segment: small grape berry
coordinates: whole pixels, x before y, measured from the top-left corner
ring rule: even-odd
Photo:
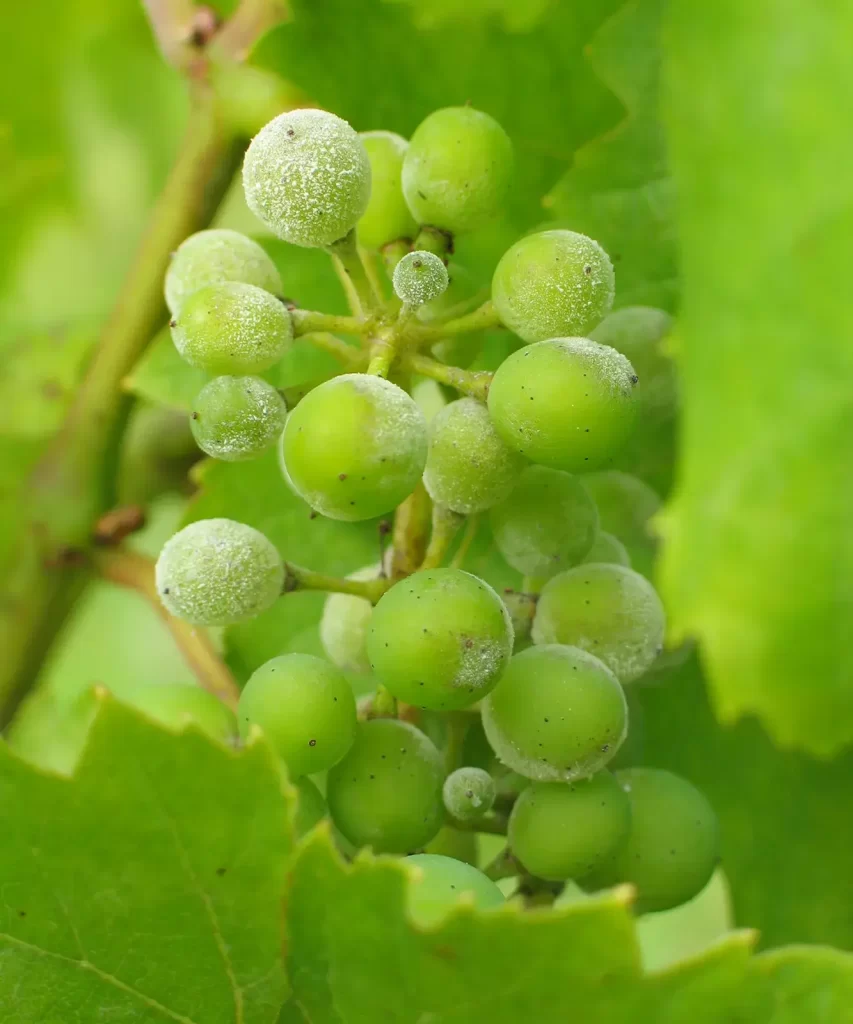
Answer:
[[[401,301],[410,306],[420,306],[439,297],[448,288],[448,273],[444,262],[437,256],[427,251],[415,251],[405,255],[396,266],[393,275],[393,286],[396,294]]]

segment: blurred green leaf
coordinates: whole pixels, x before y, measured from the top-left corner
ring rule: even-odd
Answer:
[[[853,256],[853,206],[845,168],[853,158],[850,118],[851,76],[847,41],[853,32],[853,8],[840,0],[793,7],[763,0],[747,5],[730,0],[706,6],[676,1],[668,33],[671,151],[679,194],[684,300],[679,332],[684,411],[679,487],[661,525],[667,541],[661,576],[675,634],[699,637],[716,711],[725,723],[755,712],[777,743],[827,757],[853,741],[853,651],[847,638],[853,609],[853,562],[851,444],[853,429],[853,293],[848,282]]]

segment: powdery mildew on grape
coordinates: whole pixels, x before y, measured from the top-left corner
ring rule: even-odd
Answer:
[[[278,391],[261,378],[225,376],[213,379],[202,391],[197,398],[191,418],[193,433],[199,446],[206,454],[224,461],[237,461],[256,456],[270,446],[283,431],[287,407]],[[235,405],[231,414],[219,405],[220,401],[225,405],[233,393]]]
[[[501,615],[502,627],[491,637],[484,630],[465,632],[465,623],[460,623],[458,659],[454,673],[449,683],[451,688],[465,690],[471,693],[483,692],[491,688],[511,656],[514,642],[514,631],[510,615],[504,603],[493,589],[482,580],[468,573],[463,573],[475,581]]]
[[[633,681],[649,669],[662,649],[665,633],[665,612],[656,591],[646,578],[622,565],[598,563],[580,566],[554,577],[542,590],[531,632],[535,644],[559,643],[581,648],[603,661],[623,684]]]
[[[283,563],[274,546],[263,534],[247,525],[223,517],[193,522],[173,536],[164,546],[157,561],[155,579],[158,593],[168,612],[195,625],[227,625],[253,618],[272,605],[280,594],[284,579]]]
[[[367,599],[353,595],[332,593],[326,598],[320,623],[320,636],[325,652],[332,662],[345,671],[367,674],[371,671],[366,649],[366,637],[373,607]],[[380,574],[380,565],[376,564],[354,571],[346,578],[354,580],[375,580]]]
[[[280,276],[275,265],[261,246],[246,236],[228,229],[209,229],[192,234],[179,247],[174,254],[165,279],[165,298],[171,313],[176,315],[187,297],[202,287],[231,281],[251,284],[277,295],[281,295],[282,287]]]
[[[436,415],[430,424],[430,443],[423,480],[430,497],[437,503],[459,513],[466,514],[486,510],[507,497],[525,464],[519,455],[507,446],[497,433],[485,405],[473,398],[463,398],[449,404]]]
[[[292,244],[309,247],[327,246],[345,236],[366,210],[371,192],[371,170],[366,150],[358,135],[347,122],[326,111],[305,109],[281,114],[265,126],[252,141],[246,153],[243,170],[244,189],[249,207],[273,232]]]
[[[186,301],[172,331],[172,336],[179,354],[191,365],[212,373],[257,373],[269,368],[280,359],[292,339],[292,319],[283,304],[269,293],[252,285],[229,282],[199,290]]]
[[[395,267],[393,275],[393,285],[395,293],[404,303],[413,306],[419,306],[436,299],[446,291],[449,281],[447,268],[439,257],[428,251],[415,251],[405,255]]]
[[[596,241],[582,234],[565,230],[551,230],[522,238],[501,258],[493,280],[493,300],[503,323],[525,341],[533,342],[549,338],[583,334],[595,326],[612,308],[615,290],[614,271],[608,255]]]

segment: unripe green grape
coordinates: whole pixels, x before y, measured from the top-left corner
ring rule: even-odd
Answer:
[[[627,794],[631,805],[631,827],[626,843],[591,876],[583,881],[584,888],[591,891],[621,883],[631,883],[636,889],[636,911],[642,913],[665,910],[683,904],[698,894],[710,880],[719,856],[719,827],[715,812],[703,794],[688,781],[667,771],[649,768],[631,768],[616,773],[616,778]]]
[[[367,599],[349,594],[331,593],[326,598],[320,623],[320,637],[325,653],[334,664],[344,671],[362,674],[367,674],[371,671],[366,649],[366,637],[373,609],[372,604]],[[381,566],[373,564],[351,574],[346,578],[354,580],[368,580],[378,578]]]
[[[496,688],[484,702],[482,714],[484,729],[491,745],[502,762],[518,773],[533,780],[569,782],[594,775],[613,758],[627,732],[627,708],[624,691],[610,669],[595,657],[578,648],[553,644],[529,648],[514,656]]]
[[[410,306],[420,306],[441,296],[448,286],[448,273],[444,262],[437,256],[427,251],[416,250],[405,255],[396,266],[393,273],[393,284],[394,292],[401,301]]]
[[[356,725],[356,707],[353,692],[346,678],[338,668],[313,655],[293,653],[271,659],[253,673],[241,693],[238,709],[238,716],[241,735],[247,737],[253,725],[260,727],[287,767],[292,778],[325,770],[342,760],[354,741]]]
[[[268,369],[281,358],[292,341],[293,333],[291,316],[281,301],[269,293],[253,285],[233,281],[201,288],[186,299],[172,325],[172,338],[181,357],[192,366],[212,374],[254,374]]]
[[[185,239],[174,253],[165,277],[165,296],[167,305],[172,315],[177,315],[186,299],[195,292],[207,286],[229,282],[238,282],[252,285],[279,296],[282,291],[282,283],[276,266],[261,246],[249,237],[228,229],[210,229],[198,232]]]
[[[482,580],[462,570],[443,568],[417,572],[395,584],[380,600],[374,609],[368,633],[367,650],[372,669],[393,695],[409,704],[435,710],[448,710],[469,706],[487,694],[496,684],[510,657],[512,649],[512,627],[506,607],[494,590]]]
[[[402,174],[402,186],[407,204],[418,223],[433,226],[452,233],[470,232],[482,226],[499,213],[510,184],[513,162],[512,144],[501,126],[489,115],[469,107],[450,107],[433,112],[415,130],[404,158]]]
[[[556,337],[583,336],[600,322],[612,307],[615,286],[613,267],[607,254],[598,243],[584,235],[566,230],[550,230],[523,237],[504,254],[495,270],[492,283],[492,300],[503,324],[528,343]]]
[[[365,249],[376,250],[393,240],[414,238],[417,232],[417,225],[410,212],[403,196],[401,178],[403,159],[408,146],[407,140],[390,131],[379,130],[360,133],[360,137],[370,162],[372,185],[369,203],[357,226],[358,241]]]
[[[296,794],[296,804],[294,809],[293,826],[295,836],[298,840],[305,835],[320,821],[327,815],[326,803],[316,784],[307,777],[302,777],[294,783]]]
[[[551,881],[579,880],[593,873],[627,841],[631,825],[630,801],[617,780],[609,771],[602,771],[591,778],[570,784],[534,782],[522,792],[513,807],[508,826],[508,841],[513,853],[530,874]]]
[[[416,870],[412,872],[408,890],[407,906],[410,915],[417,925],[424,927],[432,927],[440,921],[454,908],[461,904],[476,907],[479,911],[504,904],[505,898],[495,883],[475,867],[450,857],[431,854],[418,854],[406,858],[405,863]]]
[[[162,603],[171,614],[192,624],[208,626],[228,625],[254,618],[270,607],[280,595],[284,580],[284,567],[276,548],[263,534],[247,525],[223,517],[193,522],[166,541],[156,564],[156,587]]]
[[[324,110],[302,109],[281,114],[266,125],[251,142],[244,159],[243,182],[248,206],[269,229],[287,242],[304,247],[325,247],[342,238],[352,229],[367,209],[371,190],[370,162],[362,140],[347,122]]]
[[[182,729],[192,725],[214,738],[224,742],[232,742],[237,736],[237,722],[233,712],[218,699],[197,685],[191,684],[139,684],[123,688],[119,696],[122,701],[139,710],[149,717],[171,729]]]
[[[256,457],[272,445],[283,430],[286,417],[286,404],[277,389],[259,377],[220,376],[209,382],[196,397],[190,419],[191,430],[198,446],[209,456],[225,461],[242,461]]]
[[[610,464],[630,434],[635,420],[634,384],[638,381],[628,360],[615,350],[582,338],[554,338],[524,347],[507,358],[496,371],[489,390],[488,405],[495,427],[506,443],[535,463],[570,472],[585,472]]]
[[[494,781],[487,771],[476,767],[462,767],[452,772],[445,780],[443,787],[443,798],[445,807],[451,816],[460,821],[473,821],[481,817],[491,809],[495,801],[496,789]]]
[[[333,821],[344,837],[357,847],[371,846],[376,853],[408,853],[418,850],[436,836],[442,824],[443,812],[441,789],[443,774],[442,759],[434,744],[416,727],[396,719],[375,719],[358,724],[355,742],[345,758],[330,770],[327,779],[327,801]]]
[[[462,514],[469,514],[489,509],[508,496],[525,465],[523,458],[503,441],[494,428],[486,406],[473,398],[462,398],[447,405],[434,417],[429,426],[429,447],[423,478],[426,489],[435,503]]]
[[[591,547],[585,557],[581,560],[581,564],[602,563],[615,564],[630,568],[631,564],[630,557],[624,545],[613,535],[604,531],[599,531]]]
[[[599,508],[600,528],[616,536],[626,547],[631,559],[631,566],[646,576],[652,578],[656,543],[651,521],[660,509],[661,503],[659,496],[647,483],[633,475],[615,469],[586,474],[583,481]]]
[[[281,455],[290,485],[312,508],[330,518],[347,521],[365,520],[391,511],[413,491],[423,473],[427,451],[427,424],[421,411],[408,394],[394,384],[378,376],[356,373],[341,375],[314,388],[289,415],[282,438]]]
[[[545,579],[580,562],[593,544],[598,527],[598,511],[582,482],[571,474],[541,466],[528,466],[517,478],[515,486],[507,498],[491,510],[490,522],[495,542],[506,561],[523,575]]]
[[[649,669],[662,648],[665,632],[665,612],[655,589],[643,576],[626,567],[612,564],[592,564],[579,566],[552,578],[543,588],[538,602],[531,633],[535,644],[563,644],[577,646],[596,656],[625,684],[635,680]]]

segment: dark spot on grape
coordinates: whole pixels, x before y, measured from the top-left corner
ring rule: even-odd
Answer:
[[[340,473],[338,476],[338,480],[343,481],[347,479],[347,474],[345,473]]]
[[[589,276],[592,272],[592,267],[588,265],[584,266],[584,273]]]
[[[634,384],[638,383],[639,378],[635,375],[631,375],[631,380],[632,384]]]
[[[295,132],[292,128],[288,128],[286,133],[288,137],[293,137],[295,136]]]
[[[419,190],[418,191],[418,195],[421,199],[426,200],[426,197],[424,193]]]
[[[407,755],[407,749],[405,748],[401,748],[401,754],[405,755],[406,753]]]
[[[411,265],[415,268],[419,268],[423,265],[421,260],[414,260]]]
[[[191,415],[192,420],[197,420],[199,419],[199,415],[197,411],[193,411]]]
[[[220,867],[216,869],[216,872],[217,876],[221,877],[226,874],[227,869],[224,867]]]
[[[606,753],[608,752],[610,748],[609,744],[606,743],[601,746],[601,752]]]
[[[310,748],[316,746],[316,739],[310,739],[308,744]]]
[[[173,318],[174,319],[170,319],[169,324],[169,328],[173,328],[177,326],[177,320]]]
[[[370,775],[369,773],[369,779],[373,780],[375,779],[375,775],[371,773]]]
[[[18,911],[18,916],[22,918],[27,916],[27,912],[23,910],[19,910],[21,911]]]

